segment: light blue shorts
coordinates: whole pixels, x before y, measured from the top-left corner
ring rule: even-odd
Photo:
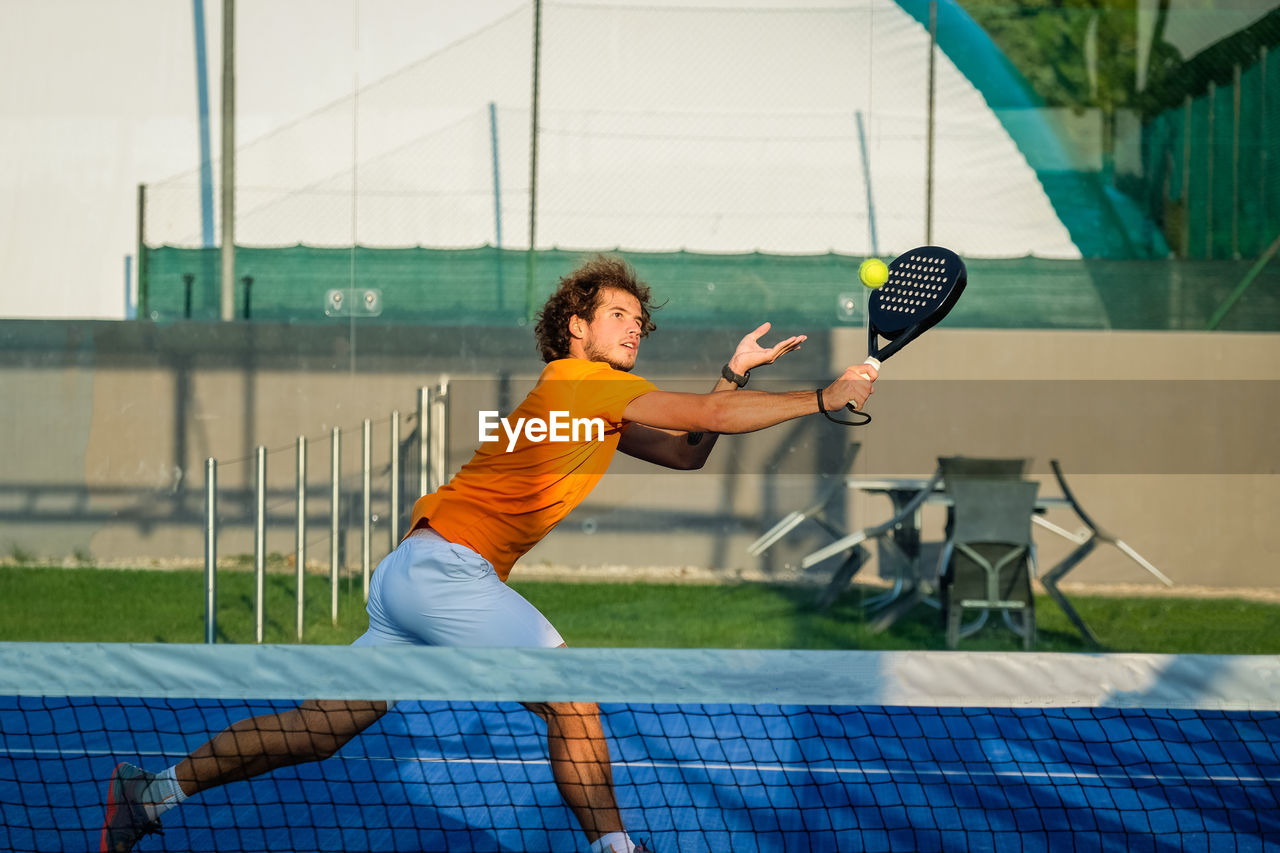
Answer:
[[[421,528],[413,532],[377,566],[370,579],[368,605],[369,628],[353,645],[388,645],[397,644],[487,647],[557,647],[565,644],[557,631],[534,606],[499,579],[492,565],[475,551],[448,541],[429,528]]]

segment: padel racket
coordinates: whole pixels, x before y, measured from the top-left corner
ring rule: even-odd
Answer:
[[[868,357],[864,363],[874,366],[878,372],[882,363],[947,316],[958,300],[967,283],[967,272],[962,259],[953,251],[939,246],[923,246],[900,255],[889,264],[887,282],[872,292],[868,302]],[[870,416],[846,404],[847,409],[865,418],[860,421],[835,421],[849,425],[862,425],[870,422]]]

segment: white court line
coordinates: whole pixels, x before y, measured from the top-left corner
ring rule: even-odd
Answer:
[[[746,764],[705,762],[613,761],[613,767],[792,774],[865,777],[959,779],[973,781],[979,779],[1019,780],[1183,783],[1252,783],[1280,785],[1280,777],[1196,774],[1160,774],[1117,772],[1108,773],[1059,771],[975,770],[866,768],[854,766],[815,766],[787,764]],[[550,766],[548,759],[439,758],[416,756],[344,756],[340,754],[329,760],[395,763],[410,762],[425,764],[464,764],[498,766]],[[90,757],[110,757],[121,755],[170,759],[177,754],[156,751],[81,750],[5,750],[0,755],[29,758],[75,756]]]

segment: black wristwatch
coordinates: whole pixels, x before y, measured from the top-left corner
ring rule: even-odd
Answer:
[[[722,368],[722,377],[727,380],[735,384],[738,388],[742,388],[748,383],[750,375],[750,370],[743,374],[739,374],[733,371],[727,361]]]

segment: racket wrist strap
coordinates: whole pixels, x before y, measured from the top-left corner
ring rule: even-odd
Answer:
[[[721,376],[728,381],[734,384],[739,388],[745,387],[749,380],[750,374],[749,370],[744,374],[739,374],[734,371],[727,361],[722,368]]]
[[[854,415],[862,420],[843,420],[833,417],[831,413],[826,409],[823,397],[823,389],[819,387],[816,391],[817,404],[819,412],[832,422],[848,426],[862,426],[870,423],[871,417],[868,413],[854,409],[851,404],[846,404],[846,408]]]

